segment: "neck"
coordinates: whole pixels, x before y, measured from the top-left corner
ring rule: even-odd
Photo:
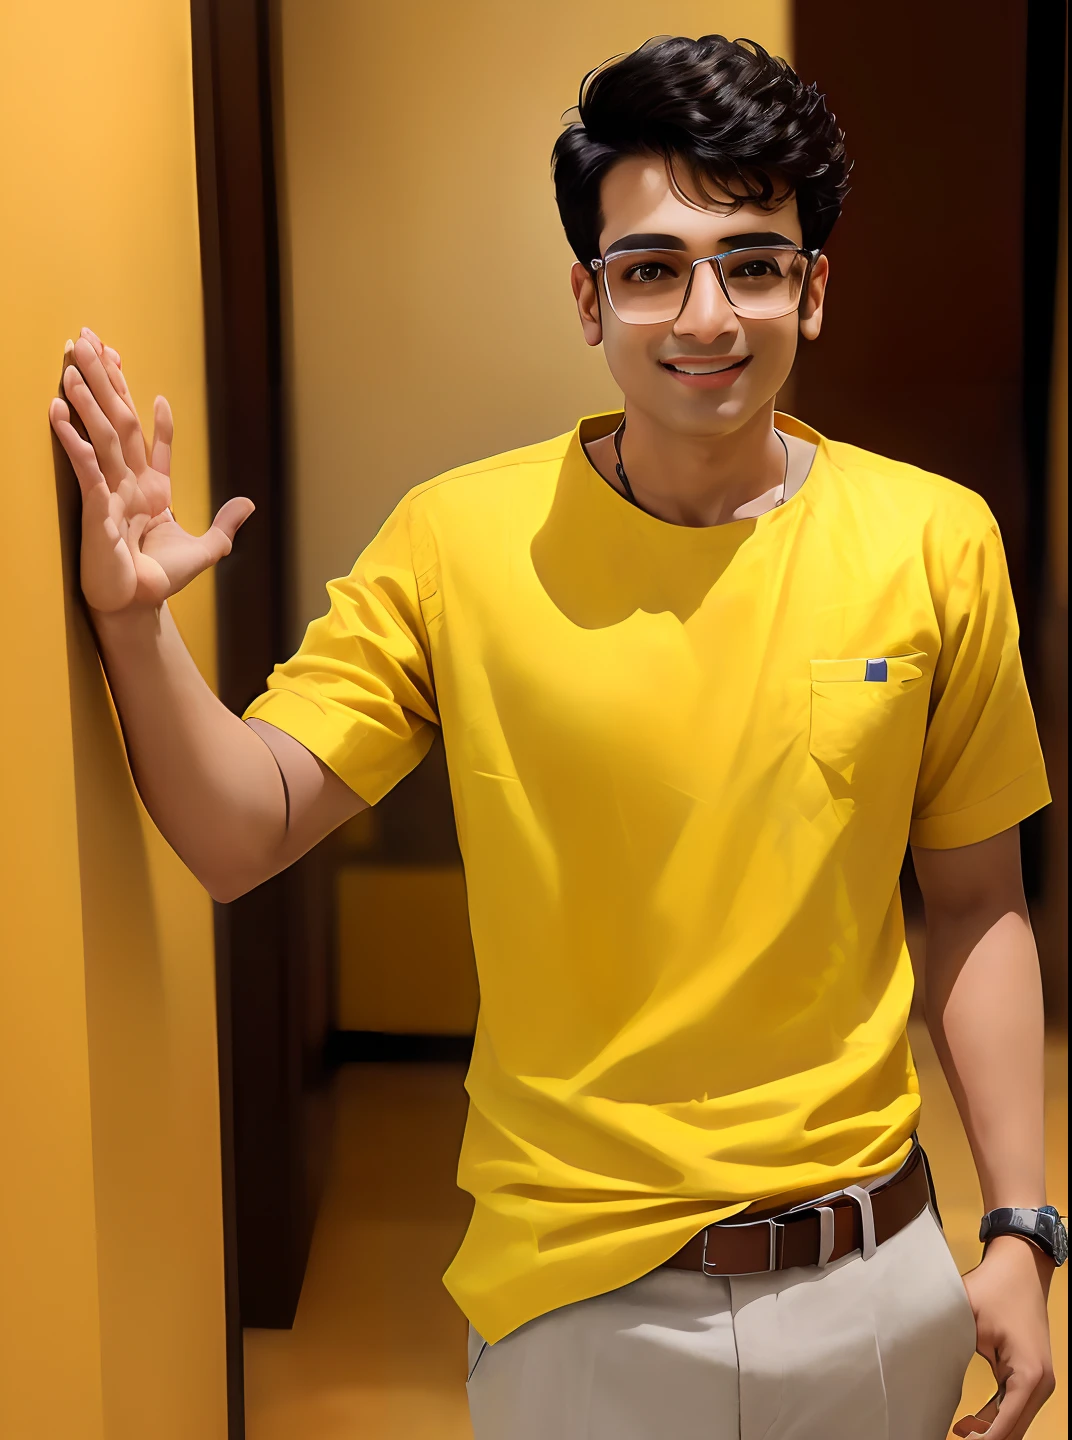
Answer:
[[[650,415],[629,405],[626,411],[627,422],[622,442],[622,462],[637,503],[652,515],[670,523],[695,527],[715,525],[762,512],[778,501],[786,471],[786,452],[773,427],[773,400],[735,432],[715,437],[684,435],[667,429]],[[619,491],[612,437],[608,435],[588,444],[588,455],[600,474]]]

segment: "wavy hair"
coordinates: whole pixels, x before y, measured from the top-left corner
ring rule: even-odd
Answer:
[[[597,256],[603,220],[599,190],[605,174],[618,160],[643,153],[664,158],[672,183],[683,199],[677,175],[683,166],[703,205],[732,210],[748,202],[770,210],[795,195],[806,249],[822,247],[839,215],[849,185],[843,133],[815,85],[805,85],[785,60],[772,56],[756,42],[709,35],[695,39],[659,36],[587,73],[581,85],[575,118],[559,136],[553,149],[552,170],[559,213],[570,245],[582,264]]]

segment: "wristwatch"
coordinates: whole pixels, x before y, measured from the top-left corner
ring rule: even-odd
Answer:
[[[1023,1208],[1001,1208],[990,1211],[982,1219],[979,1238],[984,1246],[999,1235],[1013,1235],[1035,1245],[1059,1267],[1068,1259],[1068,1235],[1065,1221],[1055,1207],[1047,1205],[1037,1209]]]

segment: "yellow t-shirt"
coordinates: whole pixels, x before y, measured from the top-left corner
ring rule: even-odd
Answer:
[[[290,733],[372,804],[423,758],[435,723],[443,731],[466,879],[481,994],[458,1183],[476,1197],[472,1222],[445,1283],[474,1326],[492,1343],[535,1315],[628,1283],[660,1264],[702,1226],[767,1198],[821,1193],[886,1172],[906,1156],[920,1105],[906,1033],[912,985],[897,882],[907,841],[934,849],[972,844],[1018,823],[1050,798],[1018,651],[1014,609],[997,525],[981,497],[949,481],[823,438],[785,416],[778,425],[819,445],[807,483],[783,506],[760,517],[707,528],[676,527],[633,507],[593,470],[580,444],[618,422],[607,416],[582,421],[573,433],[449,472],[407,494],[347,577],[329,584],[330,608],[248,711]]]

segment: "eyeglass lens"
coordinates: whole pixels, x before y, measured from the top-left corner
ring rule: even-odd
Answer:
[[[603,272],[612,307],[619,318],[630,323],[655,323],[675,319],[681,311],[692,272],[692,261],[680,252],[651,250],[619,253],[608,258]],[[772,318],[791,312],[798,303],[807,269],[807,257],[784,246],[731,251],[718,260],[729,302],[738,314],[751,318]]]

